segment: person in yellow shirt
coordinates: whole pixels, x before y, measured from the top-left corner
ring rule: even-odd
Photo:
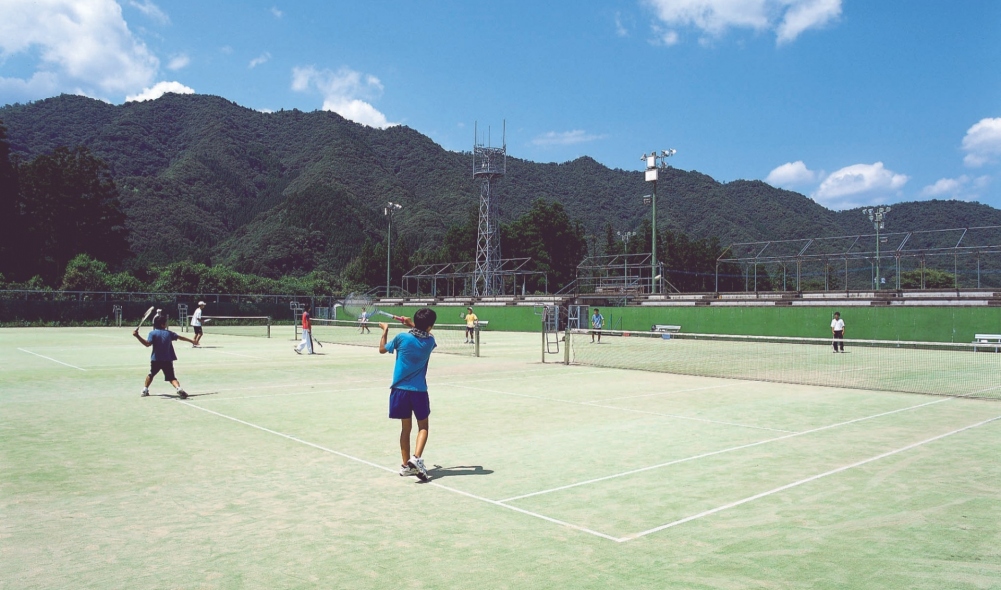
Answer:
[[[463,316],[466,323],[466,339],[464,343],[470,344],[474,344],[474,332],[478,318],[473,312],[472,307],[467,307],[467,313]]]

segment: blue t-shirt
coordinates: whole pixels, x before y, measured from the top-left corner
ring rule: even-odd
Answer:
[[[604,317],[600,314],[594,314],[591,319],[592,327],[596,329],[602,329]]]
[[[177,360],[172,342],[178,339],[178,335],[170,331],[162,329],[155,329],[149,333],[147,339],[152,345],[151,361],[170,362]]]
[[[414,391],[427,391],[426,374],[431,353],[436,346],[435,337],[420,338],[408,332],[400,332],[385,347],[388,352],[395,352],[396,358],[392,388]]]

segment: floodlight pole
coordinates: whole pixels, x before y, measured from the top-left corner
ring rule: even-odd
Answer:
[[[657,252],[657,226],[656,203],[656,192],[659,169],[667,169],[666,159],[676,154],[675,148],[668,150],[662,150],[659,155],[655,149],[648,155],[644,153],[641,157],[641,161],[645,161],[647,165],[645,173],[645,181],[653,183],[653,188],[651,201],[652,225],[652,246],[651,275],[652,279],[651,288],[652,293],[659,293],[657,277],[658,275]]]
[[[888,206],[880,206],[878,207],[863,209],[863,213],[867,215],[869,219],[873,224],[876,232],[876,255],[875,278],[875,290],[879,290],[880,284],[880,240],[879,231],[885,228],[885,218],[892,208]]]
[[[399,203],[388,202],[386,207],[384,209],[384,214],[388,220],[387,241],[386,290],[386,298],[390,297],[391,269],[391,236],[392,218],[396,211],[402,209],[402,207]]]

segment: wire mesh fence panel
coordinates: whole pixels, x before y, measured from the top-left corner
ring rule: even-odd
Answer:
[[[611,331],[573,330],[570,334],[570,364],[629,369],[702,376],[862,389],[1001,399],[1001,354],[994,345],[864,340],[844,340],[844,352],[834,352],[833,339],[743,336]]]

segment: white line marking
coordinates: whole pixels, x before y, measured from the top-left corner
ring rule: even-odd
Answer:
[[[353,461],[372,467],[395,474],[395,470],[369,461],[312,443],[291,435],[286,434],[217,412],[183,400],[182,404],[238,423],[271,434]],[[503,503],[440,484],[432,481],[429,485],[454,493],[530,516],[606,539],[618,542],[622,541],[621,539],[596,531],[516,507],[503,504]]]
[[[33,352],[22,348],[17,348],[17,350],[39,357],[45,359],[49,360],[62,365],[76,369],[82,371],[88,371],[85,369],[42,355]]]
[[[625,541],[632,540],[710,515],[786,490],[878,460],[969,430],[999,420],[1001,416],[997,416],[965,427],[918,442],[848,465],[844,466],[764,492],[712,509],[660,526],[624,537],[620,540]]]
[[[220,351],[212,351],[219,354],[223,354],[242,357],[261,360],[269,360],[262,357],[247,355],[236,353]]]
[[[583,406],[617,410],[625,412],[649,414],[683,420],[714,423],[724,425],[754,429],[785,432],[790,432],[792,431],[774,429],[765,427],[726,422],[715,421],[707,419],[690,417],[678,415],[662,414],[613,406],[604,406],[589,402],[583,402],[538,396],[495,390],[472,387],[466,385],[456,384],[445,384],[450,386],[478,391],[539,400]]]
[[[889,415],[951,400],[955,398],[944,398],[913,406],[894,410],[871,416],[865,417],[795,433],[784,436],[773,438],[683,458],[667,462],[589,480],[500,500],[502,502],[508,502],[564,490],[662,468],[681,463],[727,453],[817,432]]]

